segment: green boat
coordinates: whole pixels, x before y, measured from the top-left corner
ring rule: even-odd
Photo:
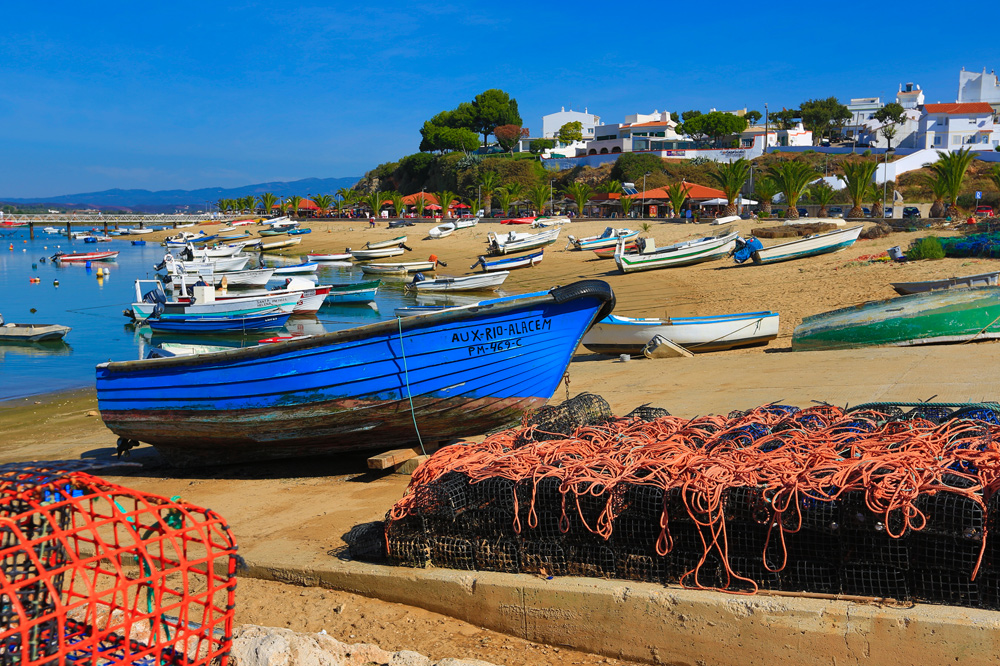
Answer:
[[[982,287],[969,289],[926,292],[879,301],[875,301],[807,317],[793,332],[792,349],[796,351],[828,350],[888,345],[905,346],[928,344],[962,342],[1000,338],[1000,287]]]
[[[277,230],[269,229],[267,230],[263,230],[259,232],[259,235],[263,237],[270,237],[274,236],[287,235],[288,231],[284,229]]]

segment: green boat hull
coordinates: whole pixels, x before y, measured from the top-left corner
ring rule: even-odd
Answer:
[[[959,342],[1000,338],[1000,287],[981,288],[920,293],[841,309],[805,318],[793,333],[792,349],[796,351],[829,350],[890,345],[901,346]]]

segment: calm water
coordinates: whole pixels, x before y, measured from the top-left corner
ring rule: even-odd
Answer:
[[[53,391],[93,386],[95,365],[104,361],[143,358],[148,348],[165,340],[238,346],[256,344],[259,338],[291,333],[323,333],[394,318],[394,307],[417,304],[417,297],[403,289],[402,280],[384,280],[373,307],[368,304],[325,305],[316,316],[293,317],[283,329],[232,336],[153,335],[148,328],[134,328],[122,313],[134,299],[134,279],[154,277],[153,265],[161,261],[165,250],[157,243],[134,247],[128,239],[92,244],[70,240],[60,235],[48,235],[36,228],[36,240],[29,240],[27,231],[0,231],[0,312],[7,322],[66,325],[73,328],[62,343],[0,344],[0,400]],[[118,249],[121,253],[115,262],[95,262],[90,269],[80,264],[56,264],[47,259],[58,250],[68,253]],[[323,284],[358,282],[366,278],[358,267],[321,267],[318,280]],[[476,300],[468,297],[437,298],[420,295],[419,303],[461,303]],[[297,264],[300,258],[265,258],[266,265]],[[110,275],[98,280],[98,268],[109,270]],[[30,284],[30,277],[40,277],[40,283]]]

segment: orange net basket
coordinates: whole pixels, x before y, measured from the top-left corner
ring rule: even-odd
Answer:
[[[236,545],[223,518],[211,511],[178,500],[143,493],[107,482],[82,471],[55,470],[39,466],[0,467],[0,665],[83,664],[227,664],[231,642],[235,589]]]

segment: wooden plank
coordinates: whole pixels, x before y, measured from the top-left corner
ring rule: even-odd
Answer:
[[[424,452],[418,447],[410,448],[394,449],[368,458],[367,463],[369,469],[376,470],[384,470],[389,469],[406,461],[421,456]],[[428,454],[433,452],[440,448],[440,444],[438,442],[425,444],[425,449]]]

